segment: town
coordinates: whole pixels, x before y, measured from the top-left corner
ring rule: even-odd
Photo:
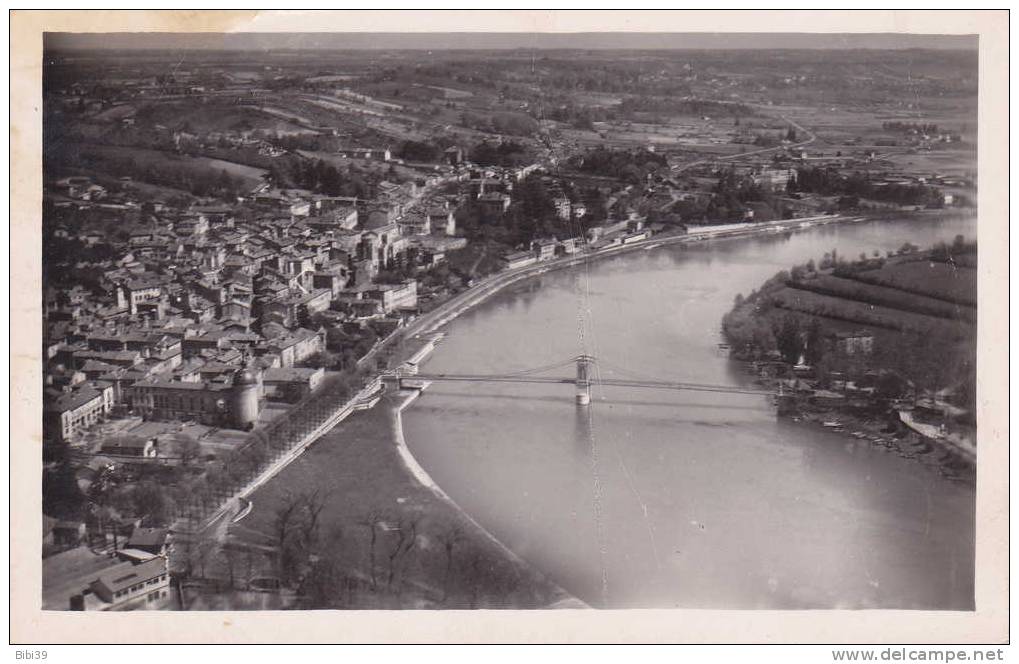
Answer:
[[[253,592],[280,593],[282,574],[193,533],[220,519],[327,427],[377,403],[385,375],[410,359],[424,341],[409,332],[419,320],[502,275],[530,273],[561,262],[672,240],[797,228],[849,218],[965,212],[974,205],[977,182],[967,97],[946,94],[975,84],[954,71],[967,63],[965,52],[888,78],[942,104],[920,121],[904,95],[869,96],[866,52],[846,66],[861,88],[808,99],[812,111],[796,111],[812,90],[831,88],[806,55],[794,57],[785,75],[751,63],[734,66],[706,51],[602,62],[591,72],[557,52],[535,61],[521,54],[417,55],[216,52],[178,64],[170,53],[144,52],[136,58],[112,58],[102,53],[52,50],[44,68],[44,477],[43,608],[65,610],[183,608],[183,580],[203,576],[206,564]],[[298,506],[314,515],[315,498]]]

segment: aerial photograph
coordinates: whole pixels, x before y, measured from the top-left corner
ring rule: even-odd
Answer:
[[[44,35],[42,73],[42,446],[42,610],[47,611],[698,609],[975,611],[977,447],[977,142],[978,38],[974,35],[646,34],[48,33]]]

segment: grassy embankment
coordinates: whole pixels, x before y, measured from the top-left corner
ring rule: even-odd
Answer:
[[[249,573],[254,576],[274,576],[277,559],[273,550],[282,512],[292,502],[296,492],[315,493],[321,500],[315,561],[305,566],[298,605],[303,608],[391,609],[396,608],[543,608],[571,599],[562,590],[508,552],[474,524],[438,491],[423,484],[409,469],[400,452],[398,410],[406,395],[392,394],[371,410],[355,414],[324,436],[301,457],[251,496],[255,509],[230,531],[233,538],[265,551]],[[203,605],[212,608],[241,608],[230,593],[205,598]],[[215,574],[222,579],[223,568]]]

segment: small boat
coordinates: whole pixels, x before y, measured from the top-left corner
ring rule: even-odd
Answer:
[[[836,421],[826,421],[821,424],[827,428],[839,428],[842,426],[840,422]]]

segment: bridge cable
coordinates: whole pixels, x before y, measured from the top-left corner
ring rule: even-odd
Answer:
[[[531,368],[523,369],[511,372],[505,372],[493,375],[500,377],[509,377],[527,375],[544,372],[549,370],[561,368],[573,365],[575,361],[571,358],[557,363],[549,364]]]
[[[606,362],[601,362],[608,368],[623,375],[641,382],[649,382],[680,389],[707,391],[756,394],[769,394],[769,391],[743,387],[736,385],[721,385],[690,382],[664,379],[637,372]]]

